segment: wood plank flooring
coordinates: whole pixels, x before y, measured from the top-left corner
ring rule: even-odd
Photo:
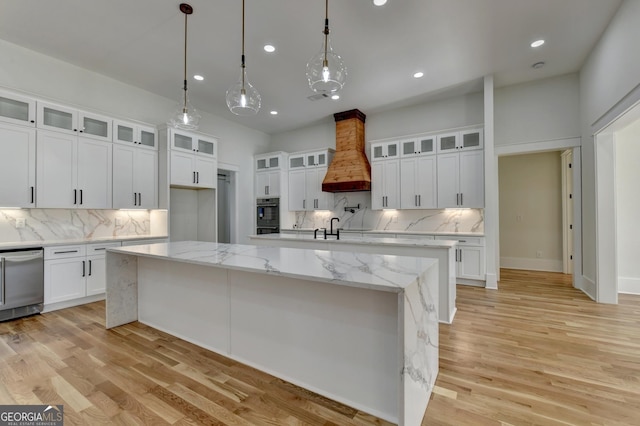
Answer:
[[[440,373],[422,425],[640,425],[640,296],[621,296],[619,305],[597,305],[571,286],[569,275],[503,270],[498,292],[458,285],[458,312],[453,325],[440,326]],[[104,329],[104,302],[100,302],[0,324],[0,404],[64,404],[66,425],[130,424],[149,425],[382,425],[387,423],[136,322],[108,331]]]

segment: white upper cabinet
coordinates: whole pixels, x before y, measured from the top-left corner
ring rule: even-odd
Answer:
[[[423,156],[425,157],[407,158],[402,158],[400,168],[400,191],[401,195],[400,204],[400,209],[432,209],[437,208],[437,165],[436,156]]]
[[[400,153],[399,148],[400,143],[396,141],[388,142],[371,143],[371,161],[387,160],[390,159],[398,158]]]
[[[153,150],[141,149],[134,146],[129,146],[114,144],[113,149],[113,168],[118,171],[113,176],[113,209],[153,209],[158,207],[158,152]]]
[[[113,125],[113,141],[117,143],[128,145],[132,144],[143,148],[157,150],[157,131],[154,127],[136,123],[124,121],[114,120]]]
[[[282,168],[282,154],[278,153],[279,154],[267,154],[255,157],[255,166],[256,164],[255,171],[269,170],[268,169],[272,170],[276,170]]]
[[[430,136],[424,136],[406,140],[401,141],[400,145],[401,147],[401,157],[408,157],[422,155],[432,155],[436,153],[436,135]]]
[[[324,150],[311,152],[295,153],[289,155],[289,170],[305,167],[327,167],[333,158],[335,151],[332,149],[328,149]]]
[[[112,207],[112,145],[86,138],[80,138],[62,133],[38,130],[37,135],[37,208],[65,208],[108,209]]]
[[[95,139],[112,142],[112,124],[113,120],[110,118],[61,105],[42,102],[37,102],[37,125],[39,129],[43,129],[79,135]]]
[[[7,123],[35,127],[36,119],[36,100],[32,98],[26,97],[8,92],[0,91],[0,120]]]
[[[371,205],[373,210],[388,209],[396,209],[400,208],[400,160],[391,160],[375,162],[372,166]]]
[[[217,163],[216,159],[217,147],[217,140],[194,133],[178,131],[172,129],[170,132],[171,148],[171,175],[170,184],[176,186],[181,186],[199,188],[217,188]]]
[[[437,136],[437,153],[445,153],[459,151],[464,151],[479,150],[484,148],[483,129],[481,128],[474,128],[451,133],[443,134]]]
[[[437,179],[438,185],[437,190],[438,208],[484,208],[484,151],[471,151],[437,155]]]
[[[35,207],[36,186],[36,130],[29,127],[1,124],[0,132],[0,207],[14,207],[31,208]]]

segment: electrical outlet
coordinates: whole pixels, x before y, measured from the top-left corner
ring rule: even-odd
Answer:
[[[16,218],[16,220],[15,227],[18,229],[24,228],[26,225],[26,218]]]
[[[536,253],[536,258],[541,258],[542,256],[542,251],[538,250]]]

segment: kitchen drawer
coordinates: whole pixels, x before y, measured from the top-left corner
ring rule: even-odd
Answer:
[[[426,240],[433,240],[436,238],[432,235],[420,234],[397,234],[397,238],[407,239]]]
[[[86,254],[86,246],[83,244],[76,245],[60,246],[45,247],[44,252],[44,260],[59,259],[69,258],[76,257],[84,257]]]
[[[448,236],[442,236],[440,235],[435,237],[435,239],[440,240],[449,240],[458,241],[458,245],[479,246],[485,246],[485,241],[484,237],[472,237]]]
[[[86,252],[87,256],[104,254],[107,248],[116,247],[120,247],[122,242],[109,242],[107,243],[94,243],[86,245]]]

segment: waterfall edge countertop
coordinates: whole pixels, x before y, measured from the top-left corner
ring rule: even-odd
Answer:
[[[161,243],[128,247],[109,248],[108,252],[141,256],[230,269],[324,282],[359,288],[365,288],[398,293],[415,282],[437,260],[418,257],[373,254],[319,250],[217,243],[207,242],[184,241],[184,242]]]
[[[250,239],[285,241],[303,241],[325,243],[344,243],[368,245],[390,245],[412,247],[424,247],[451,248],[456,246],[457,240],[437,240],[401,238],[383,237],[379,237],[363,235],[357,235],[341,234],[338,241],[335,236],[328,236],[325,241],[323,234],[319,232],[317,239],[314,239],[313,234],[306,233],[294,234],[275,234],[249,235]]]

